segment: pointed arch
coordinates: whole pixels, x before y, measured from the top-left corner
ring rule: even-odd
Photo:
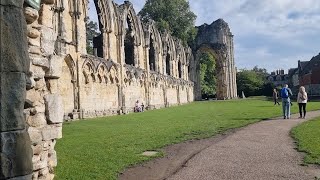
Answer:
[[[162,34],[162,38],[163,56],[164,57],[163,59],[164,69],[165,67],[164,72],[166,72],[167,75],[173,75],[173,61],[176,57],[176,52],[174,40],[172,36],[167,32],[165,32]]]
[[[94,67],[95,67],[93,62],[91,61],[93,60],[88,59],[83,63],[82,70],[84,77],[86,85],[87,84],[91,82],[95,82],[96,80],[95,76],[95,72],[96,72]]]
[[[128,1],[125,1],[125,3],[119,6],[119,13],[120,17],[119,18],[120,26],[121,41],[121,45],[123,46],[125,50],[124,55],[124,62],[127,64],[135,66],[139,66],[139,52],[138,47],[142,45],[143,41],[142,40],[144,37],[142,26],[140,20],[136,14],[132,4]]]
[[[158,30],[157,29],[154,21],[150,20],[145,26],[145,41],[146,47],[149,47],[148,51],[149,57],[149,62],[148,66],[150,67],[150,70],[161,72],[160,69],[160,64],[162,65],[164,63],[160,63],[159,59],[160,59],[160,49],[162,49],[162,45],[161,36]]]
[[[62,74],[60,78],[58,80],[58,89],[60,93],[62,98],[63,104],[64,113],[66,117],[71,115],[70,114],[80,107],[78,105],[77,83],[77,71],[76,64],[74,60],[71,55],[70,56],[69,54],[64,57],[64,61],[62,65]]]

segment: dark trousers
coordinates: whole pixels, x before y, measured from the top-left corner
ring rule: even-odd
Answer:
[[[299,109],[300,117],[305,117],[306,115],[306,103],[299,103]],[[305,116],[302,116],[302,109],[303,111],[303,115]]]
[[[276,100],[278,99],[274,98],[274,105],[278,104],[279,105],[281,104]]]

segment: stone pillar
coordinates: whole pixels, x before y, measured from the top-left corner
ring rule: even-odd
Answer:
[[[62,98],[59,94],[58,83],[59,83],[58,79],[62,76],[62,65],[65,58],[64,50],[59,51],[55,44],[59,44],[59,40],[57,37],[61,30],[62,22],[55,24],[53,20],[53,9],[55,9],[54,1],[42,1],[40,10],[39,11],[31,7],[25,6],[24,8],[25,20],[27,23],[27,32],[29,48],[30,68],[31,76],[30,81],[32,82],[26,93],[26,102],[24,108],[25,117],[28,125],[28,131],[31,142],[31,146],[33,155],[32,159],[33,165],[33,170],[32,179],[45,179],[50,180],[54,178],[54,169],[57,165],[57,155],[54,149],[56,142],[56,140],[62,137],[62,125],[64,113],[63,102]],[[65,42],[60,42],[61,47],[65,46]],[[61,13],[60,11],[56,13]]]
[[[12,178],[25,179],[31,179],[32,169],[32,153],[30,139],[26,130],[26,125],[23,111],[25,102],[27,79],[27,74],[29,71],[29,60],[27,48],[26,29],[26,25],[22,10],[24,0],[1,0],[0,3],[0,139],[0,161],[1,165],[0,172],[0,179],[8,179]]]

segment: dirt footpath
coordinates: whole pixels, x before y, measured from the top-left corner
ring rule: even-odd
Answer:
[[[320,168],[313,166],[300,166],[303,162],[303,154],[296,151],[296,146],[293,139],[290,136],[290,131],[293,127],[306,120],[311,119],[320,115],[320,111],[308,112],[308,118],[304,120],[297,119],[298,115],[293,115],[291,119],[287,120],[281,119],[276,119],[264,121],[239,129],[235,131],[230,131],[223,135],[219,135],[213,138],[185,142],[167,147],[164,151],[166,155],[165,157],[156,159],[139,166],[128,169],[118,178],[121,180],[154,180],[158,179],[181,180],[202,180],[259,179],[264,179],[269,180],[273,179],[280,180],[284,179],[297,180],[315,179],[316,176],[320,177]]]

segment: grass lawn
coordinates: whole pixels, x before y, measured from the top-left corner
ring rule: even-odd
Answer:
[[[186,105],[134,114],[84,120],[63,124],[63,138],[57,142],[56,148],[58,157],[58,166],[56,170],[57,179],[117,179],[117,174],[121,172],[127,167],[149,159],[139,154],[147,150],[158,150],[164,146],[184,141],[189,139],[206,138],[222,132],[228,129],[241,127],[267,118],[281,116],[281,110],[280,106],[273,106],[273,102],[256,99],[249,99],[245,100],[225,101],[196,102]],[[320,103],[308,103],[308,110],[320,109]],[[298,111],[296,103],[292,108],[293,113]]]
[[[308,153],[305,157],[305,163],[315,164],[319,164],[320,166],[320,118],[316,118],[316,119],[309,121],[306,122],[296,127],[292,130],[293,137],[298,141],[298,147],[299,151],[302,151]]]

